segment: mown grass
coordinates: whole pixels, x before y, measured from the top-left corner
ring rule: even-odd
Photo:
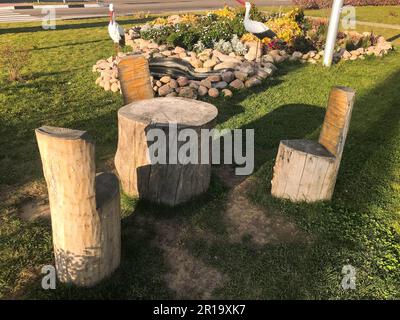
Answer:
[[[10,84],[2,71],[0,82],[0,147],[1,202],[0,206],[0,297],[45,298],[175,298],[178,294],[167,287],[165,275],[170,269],[161,249],[153,244],[157,232],[153,221],[176,221],[189,230],[182,240],[183,247],[194,257],[223,274],[226,280],[223,286],[212,293],[213,298],[297,299],[400,298],[400,85],[400,57],[397,51],[384,58],[342,63],[327,70],[321,66],[288,64],[280,68],[279,74],[259,87],[235,94],[232,100],[220,98],[212,101],[219,109],[218,126],[230,128],[255,128],[256,188],[249,191],[251,199],[269,213],[284,215],[295,222],[313,241],[302,243],[256,246],[246,236],[241,243],[231,243],[224,215],[228,191],[215,175],[206,195],[174,210],[159,207],[123,197],[122,244],[122,263],[118,271],[109,279],[93,289],[81,289],[60,285],[53,292],[40,289],[40,266],[53,263],[50,224],[47,220],[21,221],[18,216],[22,205],[45,190],[33,129],[45,124],[88,130],[95,140],[98,170],[114,155],[117,139],[116,112],[123,102],[119,95],[103,91],[93,84],[97,75],[91,72],[91,67],[97,60],[112,55],[113,47],[108,39],[105,19],[84,20],[60,22],[56,31],[44,31],[34,24],[9,24],[0,30],[0,41],[20,42],[32,45],[33,60],[24,71],[27,82]],[[315,204],[293,204],[271,198],[269,190],[273,164],[279,141],[288,138],[317,138],[330,88],[335,85],[347,85],[357,90],[357,99],[333,201]],[[357,289],[346,291],[341,288],[342,266],[352,264],[357,270]],[[208,239],[198,238],[193,231],[203,231],[209,235]],[[127,26],[135,22],[127,18],[119,20]]]
[[[400,6],[359,6],[355,7],[356,11],[356,19],[360,21],[374,22],[379,23],[389,24],[400,25]],[[306,15],[329,18],[331,10],[329,7],[328,9],[308,10],[304,11]]]

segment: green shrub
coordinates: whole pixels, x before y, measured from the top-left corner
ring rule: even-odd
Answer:
[[[191,26],[184,24],[178,24],[176,25],[175,26],[175,31],[170,34],[169,35],[166,40],[167,43],[176,46],[180,46],[185,48],[189,50],[193,50],[194,45],[199,41],[200,35],[195,29],[193,26]]]
[[[155,26],[149,29],[140,31],[141,37],[146,40],[152,40],[158,44],[166,43],[167,42],[167,38],[174,32],[174,27],[170,25],[167,25],[163,26]]]

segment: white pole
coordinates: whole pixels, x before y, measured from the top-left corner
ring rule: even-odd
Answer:
[[[329,26],[327,36],[324,52],[324,56],[323,65],[329,67],[330,67],[332,62],[335,45],[337,36],[341,11],[343,4],[343,0],[333,0],[332,10],[329,22]]]

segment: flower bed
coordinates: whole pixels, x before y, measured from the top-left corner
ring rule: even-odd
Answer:
[[[256,9],[252,8],[252,19],[264,22],[268,26],[278,35],[280,41],[275,41],[265,38],[258,46],[255,37],[244,30],[243,22],[244,10],[225,7],[202,16],[190,15],[173,15],[166,18],[158,18],[147,24],[129,29],[126,35],[126,44],[132,47],[132,53],[141,53],[148,59],[154,58],[173,57],[188,61],[193,67],[195,72],[202,73],[221,70],[220,75],[214,75],[202,80],[190,80],[184,76],[174,80],[169,76],[151,79],[155,94],[159,96],[177,96],[195,98],[204,96],[217,97],[221,95],[232,96],[234,91],[258,85],[264,80],[273,75],[280,63],[287,61],[315,64],[322,60],[327,25],[326,21],[319,19],[306,19],[302,11],[298,9],[285,13],[264,14]],[[338,34],[337,48],[334,57],[334,61],[363,59],[367,55],[382,56],[392,49],[392,45],[383,38],[370,33],[347,32]],[[125,53],[120,53],[118,57],[98,61],[93,68],[93,72],[100,72],[100,76],[95,82],[105,89],[115,92],[120,91],[117,67],[120,58]]]

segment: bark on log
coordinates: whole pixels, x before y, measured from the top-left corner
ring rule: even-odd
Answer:
[[[312,202],[331,199],[333,194],[344,146],[349,127],[355,94],[353,90],[345,87],[336,87],[331,90],[328,106],[318,143],[306,140],[287,140],[281,141],[278,152],[274,168],[274,175],[271,182],[272,186],[271,193],[274,197],[289,199],[293,201],[301,201]]]
[[[121,87],[122,92],[125,104],[144,99],[149,99],[154,97],[154,93],[151,84],[149,67],[147,59],[141,55],[131,55],[122,58],[118,65],[118,71]]]
[[[336,158],[331,154],[322,146],[316,142],[305,140],[282,140],[280,144],[274,168],[274,177],[272,181],[272,195],[276,197],[289,199],[293,201],[305,201],[309,202],[330,199],[331,195],[333,181],[330,177],[336,169]]]
[[[186,164],[169,162],[169,153],[174,151],[168,149],[168,141],[176,139],[175,134],[179,135],[182,130],[188,128],[195,130],[197,134],[194,143],[200,158],[201,152],[200,130],[213,127],[218,111],[213,105],[191,99],[177,98],[156,98],[132,103],[120,109],[118,113],[119,131],[118,147],[115,159],[116,168],[119,175],[124,192],[130,196],[135,196],[158,203],[174,206],[206,191],[209,185],[211,172],[211,164]],[[149,152],[149,144],[146,136],[150,129],[162,129],[166,136],[166,152],[167,164],[155,163]],[[169,123],[177,125],[177,132],[170,132]],[[177,149],[178,151],[185,142],[178,142]]]
[[[111,274],[118,266],[120,262],[120,200],[118,179],[114,174],[106,173],[95,174],[95,146],[85,131],[81,131],[62,128],[49,127],[45,126],[36,130],[36,137],[38,142],[44,174],[48,189],[52,226],[54,251],[58,278],[61,282],[74,284],[78,286],[92,286]]]

